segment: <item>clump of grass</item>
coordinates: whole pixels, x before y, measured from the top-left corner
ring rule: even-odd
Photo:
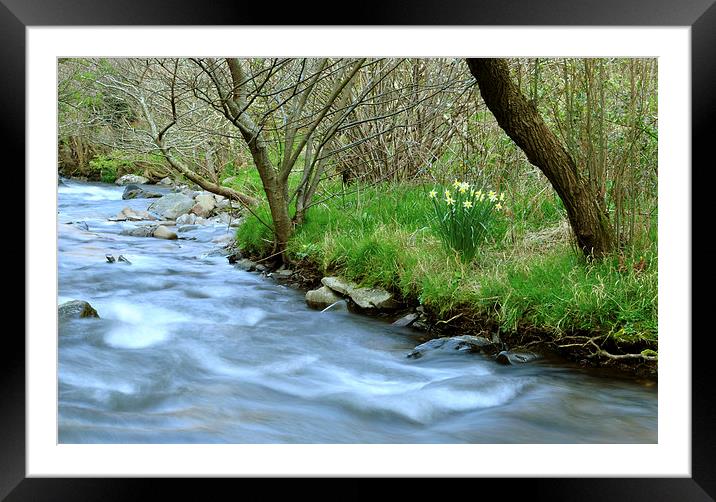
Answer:
[[[503,208],[504,194],[499,195],[494,191],[484,187],[478,188],[467,183],[455,180],[451,189],[435,188],[429,192],[429,196],[433,203],[435,218],[435,230],[445,245],[459,253],[460,257],[466,262],[472,261],[480,247],[485,243],[493,228],[499,212]]]

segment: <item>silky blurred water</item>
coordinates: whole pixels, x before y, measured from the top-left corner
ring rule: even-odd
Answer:
[[[121,230],[143,222],[109,222],[124,207],[146,210],[152,199],[121,201],[122,187],[69,181],[58,188],[59,303],[78,298],[92,303],[101,319],[79,319],[59,324],[59,442],[64,443],[655,443],[657,439],[657,388],[545,362],[514,367],[502,367],[484,355],[434,352],[414,360],[405,356],[418,343],[416,333],[344,311],[317,312],[306,307],[302,293],[233,267],[217,252],[213,239],[234,232],[223,225],[211,225],[178,234],[186,239],[172,241],[119,235]],[[106,263],[105,254],[124,255],[132,264]]]

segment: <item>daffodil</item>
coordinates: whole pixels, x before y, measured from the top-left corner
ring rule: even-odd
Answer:
[[[469,183],[465,182],[461,182],[463,183],[460,183],[459,189],[461,193],[465,193],[469,188]]]
[[[495,193],[492,189],[488,192],[488,196],[491,202],[495,202],[497,200],[496,191]]]
[[[498,202],[495,206],[495,207],[497,210],[501,210],[503,206],[502,205],[502,204]]]
[[[452,185],[455,189],[457,189],[461,186],[461,182],[459,180],[455,179]]]
[[[447,195],[445,200],[448,206],[453,205],[455,201],[456,200],[452,198],[448,195]]]
[[[504,201],[505,197],[504,193],[501,193],[499,197],[500,202],[501,201]]]
[[[445,190],[445,192],[444,193],[446,198],[450,198],[451,196],[451,192],[449,190]]]
[[[437,198],[437,191],[435,190],[431,190],[429,193],[429,197],[435,199],[433,198]]]
[[[463,207],[468,209],[472,207],[473,206],[472,202],[468,200],[463,202]]]

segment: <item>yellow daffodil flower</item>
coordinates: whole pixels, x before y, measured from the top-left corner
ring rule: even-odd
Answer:
[[[501,201],[504,201],[505,196],[504,193],[501,193],[499,197],[500,202]]]
[[[488,196],[491,202],[495,202],[497,199],[496,193],[492,190],[491,190],[488,192]]]
[[[449,206],[454,204],[455,200],[448,195],[445,200],[447,204]]]
[[[437,191],[435,190],[431,190],[429,193],[429,197],[435,199],[433,198],[437,198]]]
[[[497,210],[501,210],[502,208],[502,204],[498,202],[495,206],[495,207]]]
[[[454,188],[457,189],[461,186],[461,182],[459,180],[455,179],[452,185],[453,185]]]
[[[450,198],[451,196],[451,192],[449,190],[445,190],[445,192],[444,193],[446,198]]]
[[[463,203],[463,207],[468,209],[472,207],[473,205],[471,201],[464,201]]]
[[[462,182],[460,185],[459,189],[461,193],[465,193],[469,188],[470,184],[466,182]]]

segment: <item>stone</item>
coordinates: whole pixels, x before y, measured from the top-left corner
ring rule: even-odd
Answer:
[[[189,213],[194,205],[194,202],[192,198],[186,195],[179,193],[169,193],[156,200],[149,206],[149,210],[159,214],[164,218],[168,219],[175,220],[180,216],[184,214]]]
[[[294,273],[292,270],[281,267],[277,270],[271,273],[270,275],[275,278],[279,280],[286,280],[290,278]]]
[[[156,226],[152,225],[146,225],[142,226],[125,229],[121,231],[121,235],[126,235],[136,237],[151,237],[155,230]]]
[[[256,270],[256,263],[248,259],[244,258],[232,261],[231,256],[229,259],[229,263],[233,263],[237,267],[243,270],[248,271],[252,271]]]
[[[115,262],[115,258],[110,254],[108,254],[105,256],[108,263],[113,263]]]
[[[421,358],[426,352],[436,350],[447,351],[470,352],[484,352],[491,349],[493,345],[491,341],[485,337],[468,335],[462,335],[458,336],[437,338],[424,343],[415,347],[407,356],[409,358]]]
[[[322,310],[339,301],[343,298],[338,295],[330,288],[324,285],[315,290],[311,290],[306,293],[305,300],[309,307],[316,309]]]
[[[513,351],[502,351],[497,354],[496,359],[497,362],[504,365],[513,365],[522,364],[534,361],[540,358],[540,356],[534,353],[526,351],[525,352]]]
[[[196,223],[196,219],[197,219],[196,215],[192,213],[188,213],[190,214],[184,214],[180,216],[176,219],[176,224],[179,225],[193,225]]]
[[[201,217],[206,218],[210,216],[216,205],[215,200],[211,197],[200,195],[195,198],[196,204],[192,207],[191,212]]]
[[[408,327],[412,325],[419,317],[419,313],[411,313],[398,319],[392,323],[393,326],[400,327]]]
[[[119,255],[117,259],[117,262],[128,263],[126,264],[131,264],[131,262],[126,258],[122,255]]]
[[[100,318],[97,312],[88,302],[80,300],[74,300],[72,301],[66,302],[58,307],[58,315],[59,321],[63,321],[72,319],[89,318]]]
[[[152,221],[157,219],[146,211],[134,210],[128,207],[124,207],[122,211],[112,218],[109,218],[110,221],[137,221],[148,220]]]
[[[126,200],[146,198],[158,198],[163,197],[161,193],[149,191],[144,189],[140,187],[135,184],[130,184],[126,186],[121,199]]]
[[[323,285],[339,293],[349,296],[354,303],[362,309],[369,310],[391,310],[396,308],[400,305],[394,299],[392,294],[380,288],[373,288],[361,287],[354,283],[343,279],[339,277],[324,277],[321,281]]]
[[[167,176],[159,181],[158,183],[157,181],[157,185],[169,186],[173,186],[174,185],[174,181],[169,177]]]
[[[145,177],[131,174],[127,174],[117,179],[115,182],[116,185],[142,184],[146,184],[149,180]]]
[[[152,235],[156,238],[159,238],[173,240],[178,238],[177,234],[169,229],[163,225],[159,225],[154,231]]]

